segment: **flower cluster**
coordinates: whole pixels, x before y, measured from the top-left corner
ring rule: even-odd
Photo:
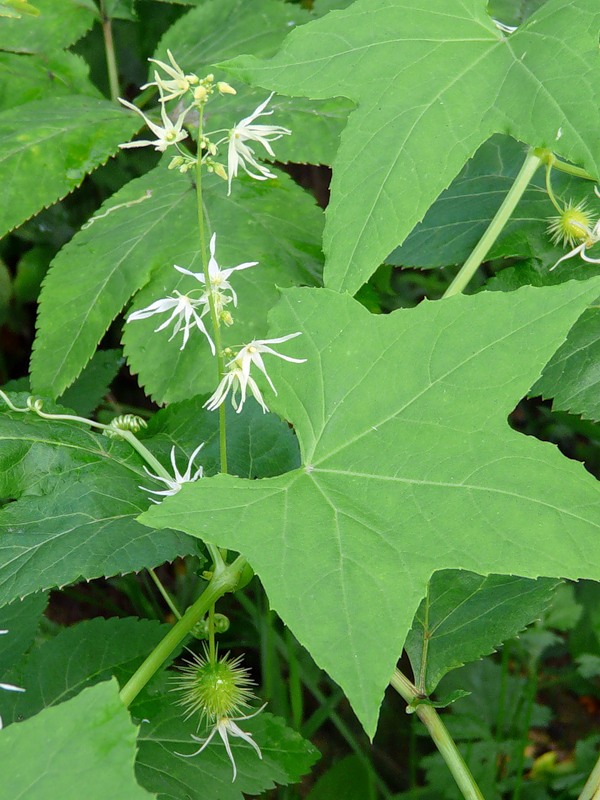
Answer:
[[[146,139],[120,144],[120,148],[132,148],[152,146],[159,152],[165,152],[171,145],[180,153],[172,159],[169,168],[185,172],[197,165],[199,158],[201,164],[228,182],[228,194],[230,194],[232,181],[238,174],[240,168],[255,180],[263,180],[276,177],[265,165],[259,162],[250,142],[259,143],[270,157],[276,156],[270,143],[292,132],[283,126],[256,124],[257,117],[273,114],[265,110],[273,94],[252,112],[226,132],[226,136],[215,141],[211,139],[212,134],[202,132],[196,156],[181,148],[179,143],[189,137],[183,126],[191,111],[198,112],[216,91],[221,95],[236,94],[236,90],[224,81],[216,81],[211,73],[202,78],[193,73],[185,73],[173,56],[172,51],[166,50],[170,64],[156,59],[148,59],[159,68],[154,70],[154,80],[140,88],[144,89],[154,86],[159,90],[160,114],[162,125],[152,120],[140,109],[126,100],[118,98],[123,105],[139,114],[156,138]],[[174,122],[167,112],[166,105],[169,101],[176,101],[184,106]],[[227,167],[215,159],[219,151],[219,146],[227,143]]]
[[[253,364],[262,372],[273,392],[278,394],[266,370],[261,354],[265,353],[276,356],[286,361],[296,363],[304,363],[307,359],[299,359],[284,355],[271,348],[270,344],[278,344],[301,335],[299,331],[285,336],[273,339],[255,340],[244,346],[239,351],[227,364],[227,370],[214,393],[203,405],[209,410],[214,410],[222,404],[230,392],[232,405],[238,413],[242,410],[249,389],[265,413],[269,410],[254,378],[250,375],[250,369]],[[236,400],[239,391],[241,401]]]
[[[161,331],[174,322],[173,331],[169,341],[183,329],[183,337],[180,351],[185,348],[193,328],[200,330],[206,338],[214,356],[215,354],[215,345],[202,319],[210,312],[210,305],[212,300],[219,321],[229,326],[234,322],[226,306],[231,303],[237,307],[238,296],[228,280],[234,272],[256,266],[258,262],[245,262],[236,266],[224,269],[220,268],[216,259],[216,233],[210,239],[210,258],[208,266],[209,284],[207,288],[204,273],[196,273],[174,264],[176,270],[197,280],[204,287],[196,297],[196,289],[184,295],[175,290],[171,296],[155,301],[148,306],[129,315],[127,322],[146,319],[154,315],[171,312],[170,316],[156,328],[155,332]]]
[[[189,758],[199,755],[211,742],[218,732],[233,768],[232,783],[236,779],[237,769],[229,737],[242,739],[254,749],[261,760],[262,752],[250,733],[242,730],[237,723],[257,716],[264,708],[266,704],[249,715],[240,713],[250,707],[249,702],[256,698],[250,688],[255,683],[250,679],[247,668],[241,666],[242,657],[230,658],[229,654],[219,658],[217,653],[211,658],[206,649],[204,656],[192,653],[192,659],[186,662],[179,676],[173,679],[174,685],[173,690],[183,693],[179,703],[186,710],[186,718],[200,713],[200,722],[206,719],[213,729],[205,739],[192,735],[192,739],[201,744],[200,748],[189,754],[177,753],[180,757]]]
[[[18,687],[14,685],[0,682],[0,689],[8,691],[19,692],[24,692],[25,689]],[[8,633],[8,630],[0,630],[0,635],[4,635]],[[2,729],[3,725],[2,721],[2,717],[0,715],[0,729]]]

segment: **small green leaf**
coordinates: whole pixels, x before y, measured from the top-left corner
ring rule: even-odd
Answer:
[[[135,742],[136,730],[119,698],[117,682],[113,680],[85,690],[78,696],[55,708],[47,709],[36,717],[3,730],[0,740],[0,760],[3,764],[0,800],[58,800],[80,800],[84,788],[86,800],[106,800],[113,797],[122,800],[148,800],[152,796],[135,783],[133,768],[136,747]]]
[[[139,126],[139,121],[107,101],[80,96],[69,96],[58,101],[52,98],[31,103],[0,113],[0,183],[3,187],[4,197],[0,212],[0,236],[4,234],[42,209],[60,199],[78,186],[86,176],[118,150],[118,143],[127,141]]]
[[[173,526],[244,554],[263,582],[272,605],[317,662],[341,685],[369,734],[374,734],[380,702],[431,574],[439,569],[466,569],[474,572],[597,578],[600,573],[599,499],[596,481],[582,466],[564,458],[555,447],[510,430],[506,420],[585,307],[600,291],[600,279],[540,289],[526,287],[515,293],[488,292],[431,302],[383,316],[372,315],[350,297],[322,289],[289,289],[271,315],[272,335],[298,330],[305,334],[285,344],[287,355],[308,359],[303,365],[272,359],[267,366],[279,396],[266,395],[271,408],[295,426],[302,452],[302,468],[279,477],[254,482],[222,475],[189,486],[140,517],[145,524]]]
[[[486,577],[462,571],[441,571],[434,573],[429,583],[427,597],[422,601],[405,644],[419,692],[429,696],[447,672],[491,653],[507,639],[512,638],[528,624],[540,616],[551,600],[558,581],[551,579],[530,580],[513,576],[490,575]]]
[[[34,53],[60,50],[73,44],[91,28],[98,14],[76,0],[35,0],[35,6],[39,13],[38,15],[11,20],[0,18],[0,49],[26,53]]]
[[[230,739],[233,754],[237,768],[237,779],[232,783],[232,766],[218,735],[202,754],[192,758],[186,758],[178,754],[194,752],[200,746],[190,736],[204,737],[208,732],[202,724],[199,729],[197,719],[184,720],[181,708],[168,703],[163,697],[159,707],[140,731],[136,773],[140,784],[149,790],[172,800],[204,800],[217,797],[221,800],[241,800],[246,795],[258,795],[278,785],[285,785],[298,781],[318,759],[318,751],[298,733],[285,726],[284,720],[265,713],[239,723],[243,730],[250,732],[262,751],[262,760],[249,745],[238,739]]]
[[[143,660],[162,639],[171,627],[152,620],[140,620],[136,618],[112,619],[95,618],[64,629],[53,638],[43,643],[29,655],[20,671],[20,685],[27,691],[2,698],[3,708],[9,711],[3,714],[4,724],[32,717],[46,708],[58,705],[77,695],[85,688],[116,676],[121,686],[131,676]]]
[[[419,706],[424,705],[438,709],[446,708],[458,700],[469,695],[469,692],[461,689],[458,689],[436,700],[434,700],[428,697],[419,697],[410,702],[407,707],[407,713],[413,713]]]

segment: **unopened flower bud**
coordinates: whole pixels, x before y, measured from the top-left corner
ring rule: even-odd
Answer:
[[[176,156],[171,159],[167,169],[172,170],[181,167],[181,166],[184,162],[184,158],[181,156]]]
[[[202,85],[200,85],[195,88],[193,93],[194,99],[197,103],[202,103],[206,101],[208,94],[208,90]]]
[[[230,85],[226,82],[220,80],[215,86],[222,95],[226,94],[230,94],[234,95],[237,94],[236,90]]]
[[[232,316],[230,312],[226,310],[222,310],[220,316],[220,320],[228,327],[232,325],[234,321]]]
[[[228,179],[227,171],[223,165],[217,162],[213,162],[214,173],[224,180]]]

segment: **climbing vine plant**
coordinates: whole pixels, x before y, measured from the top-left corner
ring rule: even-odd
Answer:
[[[91,797],[235,800],[292,785],[310,772],[318,757],[302,707],[306,691],[333,714],[318,685],[322,669],[345,697],[368,738],[375,737],[387,687],[402,697],[440,752],[423,760],[427,782],[393,797],[597,797],[600,787],[594,740],[584,742],[568,786],[526,777],[526,742],[503,733],[536,725],[535,685],[509,725],[506,704],[521,680],[504,648],[501,665],[485,661],[490,689],[483,701],[497,718],[489,733],[511,765],[508,777],[496,768],[498,751],[477,751],[489,734],[467,734],[459,712],[474,681],[467,669],[538,620],[520,659],[533,671],[574,608],[587,613],[568,580],[584,580],[591,597],[600,575],[600,496],[592,471],[509,423],[509,414],[528,396],[584,426],[587,442],[597,438],[600,268],[600,11],[596,1],[321,0],[301,5],[270,0],[151,3],[5,0],[0,6],[0,178],[5,190],[0,229],[6,235],[2,273],[12,298],[1,319],[10,329],[10,307],[40,297],[29,375],[0,388],[0,634],[2,797],[79,797],[83,781]],[[357,756],[326,773],[308,797],[393,795],[356,743]],[[101,615],[64,626],[56,608],[91,580]],[[310,169],[289,164],[332,167],[327,213],[293,177]],[[290,703],[278,704],[266,655],[282,647]],[[138,384],[130,403],[108,389],[123,364]],[[595,680],[599,656],[588,648],[578,679]],[[126,65],[124,43],[137,31],[139,72]],[[241,617],[256,626],[262,650],[257,662]],[[113,608],[116,591],[128,598],[128,611]],[[414,295],[402,291],[406,276],[422,289]]]

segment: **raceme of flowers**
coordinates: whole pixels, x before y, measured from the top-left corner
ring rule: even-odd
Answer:
[[[233,319],[226,306],[230,304],[237,308],[238,296],[230,282],[231,276],[236,272],[254,267],[259,262],[245,262],[233,267],[221,269],[216,259],[216,247],[217,237],[215,232],[210,239],[210,257],[208,265],[209,285],[207,289],[205,275],[174,265],[177,271],[195,279],[203,288],[198,296],[193,295],[197,290],[192,290],[186,294],[175,291],[172,296],[155,301],[148,306],[129,315],[127,323],[170,312],[170,316],[156,328],[157,333],[174,323],[169,342],[182,330],[183,336],[180,350],[184,349],[194,328],[200,330],[208,341],[211,351],[215,356],[215,345],[203,322],[203,318],[209,313],[211,301],[215,309],[218,323],[233,324]],[[299,336],[300,331],[277,338],[254,340],[244,345],[235,353],[229,349],[225,351],[230,357],[226,364],[226,369],[214,393],[204,404],[208,410],[216,410],[230,395],[232,406],[240,413],[249,393],[255,398],[265,413],[268,409],[261,391],[250,371],[253,365],[262,373],[273,392],[277,394],[276,388],[267,372],[262,354],[274,356],[292,363],[303,363],[306,359],[294,358],[278,352],[269,345],[282,343]],[[159,494],[167,494],[172,492],[155,492]]]
[[[169,168],[185,172],[196,166],[199,156],[202,165],[228,182],[228,194],[231,193],[232,181],[241,169],[252,178],[263,181],[277,176],[259,160],[251,143],[260,144],[270,158],[276,157],[270,143],[292,132],[283,126],[255,123],[256,118],[273,114],[265,108],[273,97],[273,93],[249,115],[245,117],[227,131],[225,136],[213,141],[211,137],[224,131],[218,131],[212,134],[202,134],[196,156],[179,146],[181,142],[189,137],[184,125],[190,112],[198,113],[217,91],[219,95],[236,94],[236,90],[224,81],[215,82],[214,75],[210,74],[203,78],[193,73],[185,73],[173,56],[167,49],[169,63],[155,59],[148,59],[158,68],[154,70],[154,80],[140,88],[156,87],[159,92],[160,114],[162,125],[151,119],[140,109],[125,99],[118,98],[123,105],[139,114],[156,138],[139,140],[120,144],[121,149],[151,146],[161,153],[173,146],[179,154],[172,159]],[[166,104],[171,101],[177,101],[177,109],[185,105],[173,121],[166,108]],[[220,145],[227,143],[227,166],[216,160]]]

